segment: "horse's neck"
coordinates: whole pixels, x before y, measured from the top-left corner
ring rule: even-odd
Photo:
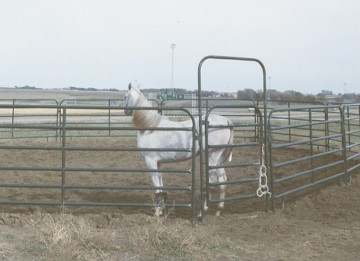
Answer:
[[[144,127],[157,127],[159,124],[161,120],[161,116],[158,114],[156,110],[135,110],[133,113],[133,117],[132,121],[135,126]],[[151,107],[151,105],[150,101],[148,101],[146,97],[142,95],[140,95],[137,100],[136,105],[138,107]]]

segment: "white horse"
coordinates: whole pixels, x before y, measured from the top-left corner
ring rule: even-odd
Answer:
[[[139,110],[134,107],[153,107],[149,100],[136,88],[129,84],[127,93],[125,97],[126,101],[125,115],[132,116],[132,121],[135,126],[145,128],[137,132],[137,148],[153,148],[157,149],[166,148],[172,148],[187,149],[192,148],[192,132],[172,130],[167,131],[145,130],[148,128],[177,128],[192,127],[192,121],[190,120],[180,122],[170,121],[167,117],[159,115],[157,110]],[[177,151],[173,152],[165,151],[141,151],[148,169],[155,170],[159,169],[162,162],[171,162],[188,160],[192,157],[191,152],[187,152]],[[233,127],[218,128],[209,130],[208,141],[210,145],[232,144],[233,140]],[[232,147],[214,148],[208,151],[209,159],[209,166],[217,166],[222,165],[226,160],[231,161],[232,155]],[[162,209],[164,205],[163,193],[161,187],[163,187],[162,172],[151,172],[152,184],[157,188],[155,192],[156,197],[155,216],[162,215]],[[210,170],[209,175],[209,183],[220,182],[226,182],[227,178],[224,167]],[[215,115],[211,115],[208,119],[210,124],[227,126],[233,123],[223,116]],[[226,185],[222,184],[220,187],[220,199],[224,199]],[[225,205],[223,201],[219,203],[219,209],[216,214],[218,216]],[[195,117],[195,127],[198,132],[199,119]],[[197,142],[196,147],[196,153],[199,153],[199,146]],[[204,203],[204,210],[208,209],[206,201]]]

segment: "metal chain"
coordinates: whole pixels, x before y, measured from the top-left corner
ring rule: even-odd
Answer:
[[[262,154],[261,165],[259,171],[259,186],[256,193],[258,197],[262,197],[264,194],[268,194],[270,198],[271,196],[271,192],[269,192],[269,188],[267,184],[267,169],[265,165],[265,160],[264,143],[262,146]]]

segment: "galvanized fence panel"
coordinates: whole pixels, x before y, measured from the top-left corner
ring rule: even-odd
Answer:
[[[118,206],[153,207],[154,203],[148,193],[156,189],[150,183],[149,172],[159,171],[163,172],[164,184],[163,190],[168,193],[166,205],[167,208],[189,208],[193,221],[195,214],[195,168],[194,159],[196,155],[194,146],[195,138],[194,120],[188,111],[188,117],[192,122],[192,126],[188,128],[150,128],[155,131],[181,131],[191,133],[192,141],[184,151],[191,152],[193,156],[188,162],[178,166],[166,164],[158,169],[148,169],[139,153],[144,150],[137,148],[135,137],[129,138],[108,137],[92,138],[93,133],[113,131],[115,132],[142,131],[149,128],[138,128],[130,125],[130,116],[126,119],[129,125],[104,126],[87,124],[72,124],[71,117],[79,110],[85,111],[85,115],[90,115],[89,111],[98,110],[107,111],[108,107],[94,106],[61,106],[61,125],[51,124],[42,125],[29,123],[17,124],[16,128],[26,131],[43,129],[56,131],[61,133],[61,139],[51,141],[37,140],[33,142],[24,139],[20,139],[15,142],[11,139],[4,140],[0,147],[0,153],[4,155],[0,160],[0,204],[53,205]],[[83,143],[81,139],[72,139],[72,132],[85,132],[89,134],[87,139],[90,143]],[[178,151],[178,148],[166,146],[162,148],[149,148],[145,151]],[[5,123],[0,125],[1,129],[14,127],[13,123]],[[120,115],[125,107],[110,108]],[[54,109],[59,107],[40,106],[41,108]],[[185,111],[178,108],[167,108],[167,110],[176,110]],[[148,108],[133,108],[144,110],[155,110]],[[86,122],[93,121],[89,117]],[[71,114],[68,120],[68,110]],[[109,157],[113,160],[108,163]]]
[[[351,181],[351,173],[359,169],[360,165],[360,104],[348,104],[344,106],[344,128],[346,156],[346,170],[349,176],[348,177]]]
[[[345,161],[343,111],[341,106],[310,106],[306,107],[274,109],[269,113],[268,124],[269,158],[269,166],[271,177],[272,204],[277,199],[286,197],[291,194],[335,179],[345,175]]]

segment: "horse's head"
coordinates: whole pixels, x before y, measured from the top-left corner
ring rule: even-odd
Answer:
[[[133,110],[132,109],[128,109],[128,107],[132,107],[136,106],[136,103],[138,99],[141,94],[139,90],[131,85],[131,82],[128,87],[128,91],[126,95],[125,96],[125,107],[126,107],[124,111],[125,115],[130,116],[132,116],[133,112]]]

